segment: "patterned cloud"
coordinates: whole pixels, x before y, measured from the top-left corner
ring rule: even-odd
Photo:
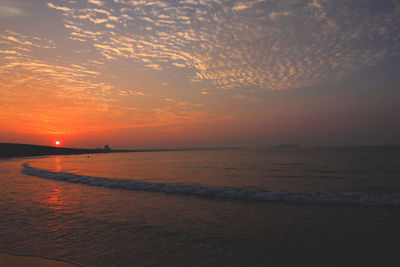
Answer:
[[[206,121],[211,119],[207,113],[199,110],[200,105],[178,101],[172,105],[160,106],[151,105],[147,109],[143,109],[121,104],[122,99],[129,97],[149,97],[144,92],[136,90],[120,88],[101,81],[101,68],[95,67],[102,62],[91,61],[81,65],[74,64],[65,59],[60,63],[56,57],[46,58],[46,54],[54,53],[56,46],[54,41],[34,36],[27,36],[11,31],[5,31],[0,37],[0,92],[2,103],[0,107],[0,125],[4,128],[12,128],[16,131],[29,131],[33,133],[70,134],[82,131],[83,127],[87,131],[99,131],[110,128],[159,127],[192,123],[196,121]],[[91,35],[96,35],[85,31],[81,32]]]
[[[169,1],[133,0],[42,0],[38,9],[52,19],[57,29],[42,36],[44,32],[32,33],[24,32],[21,25],[14,27],[14,22],[35,16],[28,3],[21,1],[6,2],[0,5],[0,18],[7,22],[0,27],[0,92],[3,104],[0,108],[0,118],[4,121],[38,121],[34,114],[42,114],[40,121],[31,127],[43,127],[37,131],[58,132],[63,126],[56,122],[66,114],[77,114],[68,122],[71,126],[67,132],[76,132],[84,126],[94,130],[110,128],[149,127],[166,127],[175,131],[185,124],[233,119],[227,108],[222,111],[212,106],[214,100],[229,96],[231,103],[245,103],[259,105],[268,102],[259,97],[259,92],[300,88],[340,80],[363,68],[384,62],[400,55],[400,0],[357,0],[173,0]],[[133,72],[137,77],[144,73],[159,80],[159,87],[149,82],[154,88],[151,92],[138,88],[128,78]],[[338,98],[334,94],[316,101]],[[78,107],[87,117],[82,117],[73,107]],[[59,110],[51,114],[45,112],[55,107]],[[26,107],[21,103],[29,97],[30,101]],[[312,102],[301,102],[304,106]]]
[[[139,1],[129,0],[99,1],[90,0],[87,6],[80,3],[70,4],[65,1],[49,2],[48,7],[61,14],[73,40],[90,43],[94,52],[100,53],[106,60],[116,60],[126,58],[142,63],[148,68],[161,71],[165,69],[180,68],[193,70],[192,81],[209,82],[222,89],[250,86],[268,90],[283,90],[313,85],[329,80],[337,80],[367,65],[372,65],[400,53],[399,43],[400,39],[400,5],[398,0],[377,2],[373,0],[347,1],[307,0],[291,1],[266,0],[244,1],[212,0]]]

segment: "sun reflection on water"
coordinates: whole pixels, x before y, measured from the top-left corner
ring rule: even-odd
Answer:
[[[60,163],[61,163],[61,157],[54,157],[55,170],[56,172],[60,172],[62,169],[62,167]]]
[[[68,227],[61,218],[62,218],[63,214],[62,210],[66,211],[65,210],[65,198],[64,191],[61,189],[56,187],[49,191],[46,200],[49,213],[48,212],[47,218],[43,226],[45,228],[45,232],[53,236],[53,241],[51,244],[51,249],[55,249],[61,252],[65,250],[65,237],[68,231]]]
[[[63,197],[61,189],[55,188],[50,194],[48,198],[47,202],[50,208],[56,211],[61,209],[63,205]]]

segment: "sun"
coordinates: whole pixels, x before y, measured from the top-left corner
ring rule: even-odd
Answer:
[[[55,140],[55,145],[59,146],[60,145],[60,141],[58,139],[56,142]]]

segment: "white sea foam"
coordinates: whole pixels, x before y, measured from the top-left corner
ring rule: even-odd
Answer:
[[[116,179],[78,175],[73,173],[55,172],[32,167],[29,164],[25,163],[21,172],[27,175],[39,177],[48,179],[101,187],[112,188],[127,190],[148,191],[169,193],[184,194],[202,196],[222,198],[279,202],[312,203],[337,204],[371,205],[376,206],[400,206],[400,195],[378,195],[359,192],[337,193],[315,192],[296,192],[274,191],[257,191],[246,188],[234,187],[224,187],[212,186],[184,183],[157,183],[138,181],[126,179]]]

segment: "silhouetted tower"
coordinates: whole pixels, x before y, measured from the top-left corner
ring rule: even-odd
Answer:
[[[106,152],[110,152],[111,150],[112,149],[108,146],[110,145],[105,145],[104,149]]]

